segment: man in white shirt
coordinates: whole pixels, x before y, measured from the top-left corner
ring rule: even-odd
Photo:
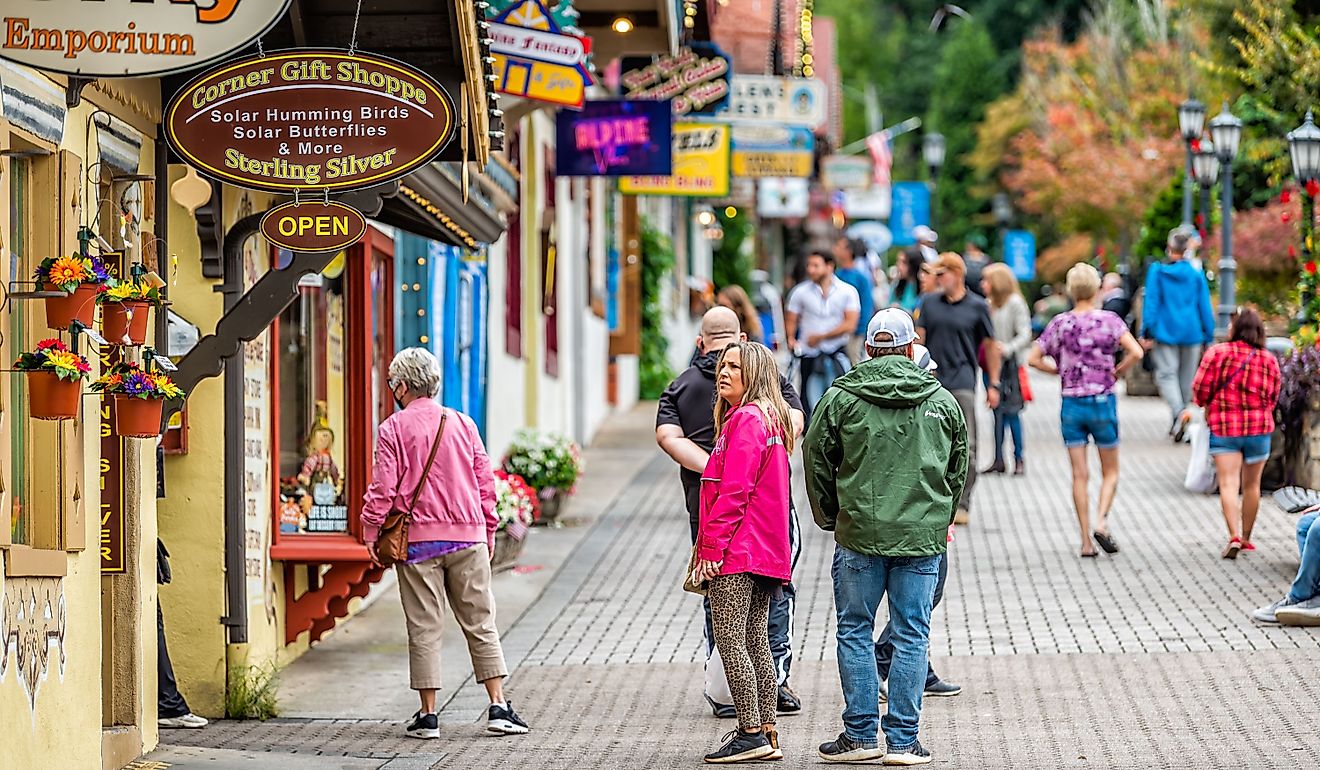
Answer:
[[[849,337],[856,329],[861,308],[860,297],[853,287],[835,277],[835,259],[829,252],[813,252],[806,261],[807,280],[795,287],[790,294],[785,314],[786,334],[800,363],[801,391],[807,416],[835,379],[850,369],[846,348]]]

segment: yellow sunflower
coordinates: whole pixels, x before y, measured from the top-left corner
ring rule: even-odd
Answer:
[[[86,280],[88,276],[87,270],[82,260],[69,257],[59,257],[52,265],[49,272],[49,280],[54,284],[62,286],[70,284],[79,284]]]

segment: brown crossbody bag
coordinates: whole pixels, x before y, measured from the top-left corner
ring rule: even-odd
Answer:
[[[447,418],[447,411],[443,409],[437,433],[432,445],[423,473],[411,497],[411,501],[407,510],[391,510],[380,528],[376,543],[377,559],[384,566],[388,567],[398,563],[405,563],[408,557],[409,527],[413,513],[436,457]]]

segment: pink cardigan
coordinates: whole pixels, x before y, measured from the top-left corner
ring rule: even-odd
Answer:
[[[757,405],[742,405],[729,414],[702,476],[698,555],[702,560],[723,562],[720,575],[749,573],[788,582],[791,578],[789,519],[789,463],[787,450],[780,433],[770,431]]]
[[[446,410],[448,414],[444,433],[430,473],[423,487],[409,527],[409,541],[485,542],[493,550],[497,519],[494,513],[496,498],[493,471],[476,427],[468,416],[453,410]],[[404,410],[391,415],[379,426],[371,483],[365,494],[361,517],[364,541],[375,542],[385,518],[392,509],[405,510],[420,479],[439,425],[442,407],[431,398],[413,400]]]

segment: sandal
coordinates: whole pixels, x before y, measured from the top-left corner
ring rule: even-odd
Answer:
[[[1089,551],[1084,551],[1079,554],[1080,558],[1095,558],[1099,555],[1093,550]]]
[[[1235,560],[1242,549],[1242,543],[1240,538],[1233,537],[1225,548],[1221,553],[1221,558],[1228,560]]]
[[[1093,531],[1093,536],[1096,542],[1106,553],[1111,555],[1119,552],[1119,547],[1115,539],[1107,532]]]

